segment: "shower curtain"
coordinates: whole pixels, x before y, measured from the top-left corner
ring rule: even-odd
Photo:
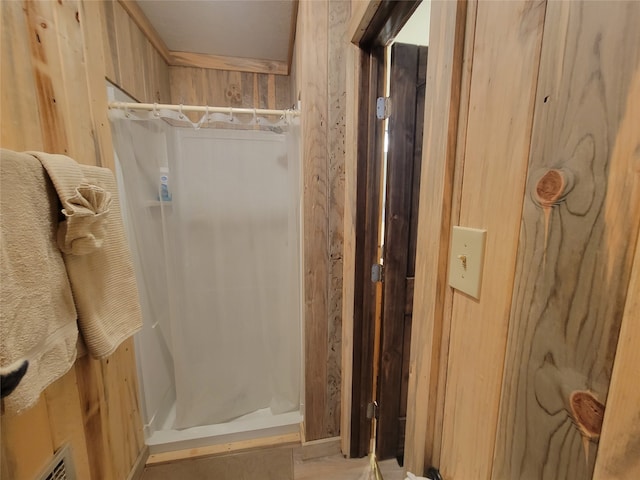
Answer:
[[[255,119],[264,126],[234,129],[232,116],[221,128],[199,128],[202,124],[175,121],[175,113],[138,114],[114,110],[110,112],[115,148],[122,169],[132,250],[137,254],[145,320],[158,327],[173,362],[176,392],[176,429],[224,422],[265,407],[275,414],[299,409],[301,365],[299,213],[299,126],[292,116],[270,124],[264,119]]]

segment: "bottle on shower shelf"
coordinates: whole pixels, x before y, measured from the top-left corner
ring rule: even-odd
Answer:
[[[159,201],[172,201],[172,196],[169,189],[169,169],[166,167],[160,167],[160,188]]]

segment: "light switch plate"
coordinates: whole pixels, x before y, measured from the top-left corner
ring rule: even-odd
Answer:
[[[453,228],[450,253],[449,276],[449,285],[479,300],[480,293],[486,240],[486,230],[455,226]]]

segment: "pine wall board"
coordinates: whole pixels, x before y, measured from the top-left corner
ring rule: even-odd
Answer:
[[[0,3],[2,24],[0,104],[1,147],[19,151],[38,150],[68,154],[83,164],[113,167],[113,154],[107,114],[106,75],[117,84],[124,78],[123,89],[146,101],[170,101],[168,68],[128,19],[114,13],[119,6],[116,2],[69,0],[64,2],[13,1]],[[97,480],[122,480],[128,477],[144,446],[138,399],[138,386],[132,339],[128,339],[109,359],[98,361],[86,355],[78,359],[74,368],[45,390],[36,406],[20,415],[3,414],[1,419],[2,437],[2,480],[33,479],[64,443],[71,443],[78,478]],[[144,59],[143,76],[131,56],[124,57],[124,37],[129,47]]]
[[[342,280],[344,193],[344,128],[346,86],[345,51],[347,44],[344,39],[351,8],[345,2],[323,0],[299,3],[295,55],[295,97],[301,100],[302,135],[303,217],[303,286],[305,334],[305,440],[315,440],[339,435],[340,425],[342,306]]]
[[[639,390],[632,379],[638,376],[638,239],[640,227],[640,44],[637,28],[640,5],[636,2],[461,2],[468,10],[459,94],[457,131],[429,121],[429,113],[448,98],[438,87],[451,73],[435,60],[443,52],[442,7],[451,3],[434,2],[428,75],[435,77],[427,99],[424,184],[432,187],[422,191],[414,311],[418,324],[413,336],[409,413],[405,465],[416,474],[433,463],[445,478],[512,480],[576,478],[636,479],[640,474]],[[448,259],[446,231],[456,224],[489,230],[481,295],[478,301],[446,286],[447,270],[437,270],[439,251]],[[452,141],[451,132],[458,133],[454,164],[447,171],[441,148]],[[433,353],[438,321],[442,322],[441,356]],[[435,369],[440,369],[436,398],[430,394]],[[451,191],[441,202],[441,179]],[[439,115],[445,121],[452,111],[450,106]],[[448,214],[452,224],[436,223]],[[435,417],[429,406],[435,401]]]
[[[107,78],[138,101],[152,103],[171,103],[171,96],[169,78],[169,68],[164,60],[118,1],[102,0],[98,2],[101,13],[104,59]]]
[[[534,125],[510,321],[510,329],[494,478],[592,478],[618,341],[640,224],[640,206],[638,78],[640,71],[640,4],[618,2],[615,7],[599,2],[549,2],[547,8]]]
[[[490,473],[501,386],[503,360],[509,323],[510,289],[514,279],[523,190],[526,176],[531,128],[545,7],[544,2],[479,2],[478,6],[465,151],[464,170],[459,225],[488,230],[480,301],[456,291],[454,295],[451,326],[441,459],[440,467],[444,476],[456,478],[487,478]]]

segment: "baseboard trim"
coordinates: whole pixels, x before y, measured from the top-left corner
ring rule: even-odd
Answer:
[[[336,455],[341,454],[341,437],[332,437],[328,438],[322,439],[303,443],[294,453],[295,457],[300,460],[305,460]]]
[[[298,446],[301,444],[299,432],[247,440],[220,444],[189,449],[162,452],[149,455],[147,461],[147,465],[153,465],[208,456],[225,455],[231,453],[243,452],[256,449],[273,447]]]

